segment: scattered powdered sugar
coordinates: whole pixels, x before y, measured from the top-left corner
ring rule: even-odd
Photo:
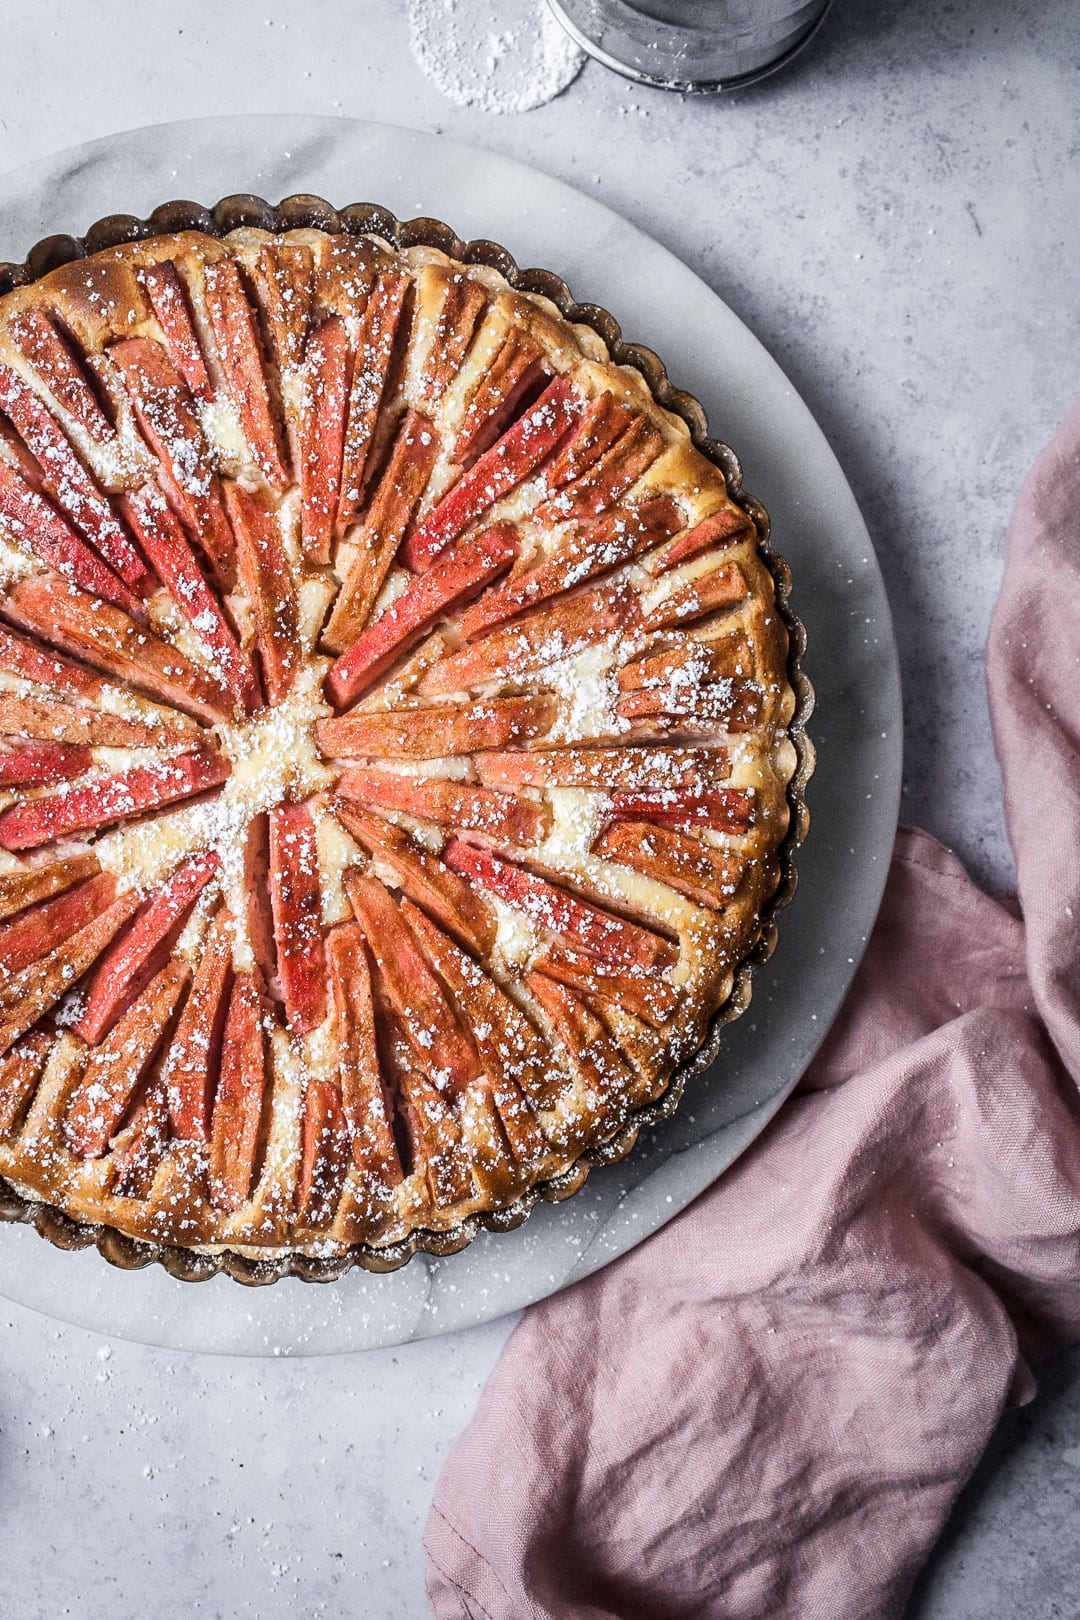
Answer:
[[[421,71],[450,99],[459,105],[499,114],[529,111],[553,100],[577,77],[586,56],[567,36],[543,0],[408,0],[409,41]]]

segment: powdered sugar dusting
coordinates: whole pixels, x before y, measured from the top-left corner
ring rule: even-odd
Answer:
[[[410,48],[423,72],[447,97],[459,105],[499,114],[530,111],[552,100],[573,82],[585,61],[585,54],[570,39],[541,0],[421,0],[408,0]]]

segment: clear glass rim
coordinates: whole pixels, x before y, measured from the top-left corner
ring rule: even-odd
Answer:
[[[754,85],[787,67],[804,49],[818,33],[831,8],[832,0],[824,0],[820,10],[796,39],[788,45],[774,58],[754,69],[740,74],[704,78],[668,76],[652,74],[612,54],[583,32],[566,11],[560,0],[547,0],[548,7],[568,36],[594,60],[632,82],[655,88],[685,93],[719,93],[737,91]]]

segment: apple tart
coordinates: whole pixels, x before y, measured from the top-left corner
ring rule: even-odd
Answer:
[[[616,364],[599,334],[490,267],[363,234],[243,229],[218,237],[192,230],[113,248],[58,268],[0,299],[0,1171],[14,1195],[169,1251],[266,1257],[392,1256],[511,1218],[619,1135],[697,1051],[762,936],[780,879],[796,760],[789,639],[759,514],[631,365]]]

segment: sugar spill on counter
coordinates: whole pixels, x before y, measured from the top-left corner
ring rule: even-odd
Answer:
[[[443,94],[458,105],[498,114],[527,112],[550,102],[571,84],[583,66],[586,56],[565,34],[543,0],[413,0],[408,0],[409,41],[418,66]]]

